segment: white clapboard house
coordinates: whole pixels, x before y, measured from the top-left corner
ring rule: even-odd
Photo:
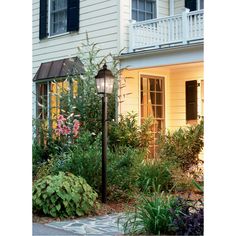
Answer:
[[[204,0],[198,0],[33,0],[33,91],[38,95],[33,97],[34,115],[41,115],[43,119],[49,117],[57,102],[53,94],[57,86],[52,81],[56,79],[59,86],[68,86],[68,82],[62,82],[66,75],[75,73],[74,67],[77,73],[82,73],[83,67],[80,60],[77,56],[77,45],[86,41],[86,33],[88,33],[90,41],[96,43],[101,50],[101,57],[111,53],[115,55],[123,48],[122,54],[119,58],[121,68],[127,68],[121,73],[120,82],[126,86],[121,86],[119,93],[120,102],[118,110],[121,115],[131,111],[137,112],[139,123],[149,115],[155,116],[156,124],[152,132],[168,129],[172,130],[188,124],[196,124],[204,114],[204,81],[203,74],[204,16]],[[44,96],[48,107],[47,112],[42,112],[41,108],[36,101]]]

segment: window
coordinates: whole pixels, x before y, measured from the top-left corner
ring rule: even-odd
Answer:
[[[162,131],[163,133],[164,129],[165,116],[164,101],[164,79],[163,77],[155,76],[154,76],[145,75],[141,76],[141,91],[140,89],[141,95],[141,124],[148,117],[150,116],[154,117],[154,123],[151,128],[151,129],[153,136],[149,149],[150,153],[150,156],[155,157],[157,146],[157,138],[158,132]]]
[[[49,0],[49,4],[50,20],[50,27],[49,34],[52,35],[63,33],[67,31],[67,0]]]
[[[156,17],[156,1],[154,0],[132,0],[132,19],[138,21],[140,21],[152,19]]]
[[[51,36],[61,34],[66,32],[77,31],[79,30],[79,12],[80,0],[40,0],[40,10],[39,15],[40,13],[39,26],[39,39],[42,39],[48,37],[46,36]]]
[[[77,100],[78,90],[79,87],[78,84],[79,79],[78,75],[84,74],[84,70],[82,62],[80,61],[78,57],[71,57],[73,58],[68,58],[42,63],[39,68],[33,79],[36,84],[36,97],[37,101],[36,108],[36,113],[37,119],[43,120],[48,123],[48,127],[55,127],[57,118],[59,114],[65,114],[72,108],[68,106],[70,103],[75,104]]]
[[[69,103],[75,101],[78,93],[78,80],[72,79],[57,80],[44,82],[39,82],[36,84],[37,92],[37,108],[36,110],[37,118],[41,120],[49,121],[49,126],[55,128],[56,126],[56,122],[58,115],[63,114],[67,114],[70,108],[68,106]]]
[[[201,10],[199,9],[204,9],[204,0],[185,0],[185,7],[189,9],[191,10],[189,11]]]
[[[47,118],[48,99],[48,86],[47,81],[46,83],[42,83],[38,84],[37,89],[37,117],[42,120]]]

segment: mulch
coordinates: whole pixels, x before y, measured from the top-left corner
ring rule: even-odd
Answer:
[[[124,202],[107,202],[106,204],[100,203],[98,203],[98,205],[95,210],[92,214],[85,216],[88,217],[99,216],[108,214],[124,212],[128,211],[132,211],[135,207],[134,207],[137,202],[136,200],[130,200],[132,201]],[[33,215],[32,219],[34,223],[39,223],[44,224],[49,223],[53,221],[74,220],[78,220],[80,218],[76,217],[60,218],[55,218],[37,215],[33,214]],[[195,201],[196,200],[203,199],[203,195],[201,193],[197,192],[190,192],[192,193],[184,192],[179,192],[173,195],[178,196]]]

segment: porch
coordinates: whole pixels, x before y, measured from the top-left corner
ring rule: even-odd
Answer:
[[[173,131],[181,127],[199,123],[200,118],[204,116],[204,90],[203,67],[203,62],[197,62],[193,63],[185,63],[173,65],[160,66],[156,66],[145,68],[127,69],[123,71],[121,78],[121,87],[119,93],[119,114],[125,114],[132,111],[138,114],[138,121],[140,125],[143,120],[149,116],[154,117],[155,123],[152,129],[154,139],[153,140],[152,152],[154,152],[155,154],[157,134],[160,131],[164,132],[167,130]],[[191,95],[189,97],[187,90],[189,89]]]
[[[166,47],[170,47],[178,45],[183,45],[190,44],[198,42],[202,42],[204,38],[204,10],[190,11],[187,9],[181,14],[171,16],[167,16],[159,18],[143,21],[138,22],[131,20],[129,27],[129,52],[144,50],[148,49]]]

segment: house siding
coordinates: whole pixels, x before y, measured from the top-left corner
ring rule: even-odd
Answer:
[[[162,17],[170,15],[169,14],[169,0],[159,0],[157,5],[158,9],[158,17]]]
[[[183,12],[185,5],[185,4],[184,0],[175,0],[174,5],[174,14],[181,14]]]
[[[32,72],[34,77],[34,75],[42,62],[50,61],[78,55],[77,54],[77,47],[86,41],[86,33],[87,31],[90,42],[97,43],[97,47],[101,49],[100,54],[98,59],[100,59],[104,56],[110,53],[117,54],[119,47],[118,43],[119,43],[118,37],[119,31],[119,0],[106,0],[102,1],[84,0],[80,0],[80,28],[78,32],[75,32],[44,39],[39,41],[39,0],[33,0],[33,21],[32,25],[33,37],[32,41],[33,43],[33,68]]]
[[[169,86],[166,90],[168,94],[167,93],[168,103],[167,112],[166,114],[168,118],[168,127],[170,130],[174,130],[180,127],[186,126],[187,125],[186,121],[185,88],[185,83],[186,81],[195,80],[200,84],[202,79],[203,81],[203,67],[204,66],[200,65],[199,66],[195,66],[190,68],[184,68],[172,70],[170,71],[170,75],[171,81],[169,82]],[[198,87],[197,95],[198,99],[198,115],[203,115],[202,112],[201,89],[201,87]]]

